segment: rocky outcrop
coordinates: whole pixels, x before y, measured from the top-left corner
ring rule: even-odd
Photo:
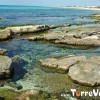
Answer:
[[[13,71],[12,61],[11,58],[10,58],[6,56],[0,56],[0,77],[1,79],[10,77],[12,75]]]
[[[27,38],[27,39],[35,41],[38,40],[43,40],[52,42],[56,44],[72,45],[77,46],[100,46],[100,27],[96,27],[92,28],[92,27],[90,28],[82,28],[69,31],[71,32],[63,33],[57,33],[59,34],[55,33],[51,33],[45,34],[42,36],[36,36]]]
[[[87,58],[84,56],[69,56],[71,55],[64,57],[60,58],[56,59],[58,58],[48,58],[39,60],[40,64],[44,67],[51,68],[52,69],[61,70],[65,72],[67,72],[71,66],[72,66],[78,62],[81,61],[83,61]]]
[[[5,55],[3,54],[7,53],[7,50],[5,49],[0,48],[0,55]]]
[[[76,64],[71,67],[70,66],[69,72],[70,73],[68,73],[71,78],[73,81],[82,85],[91,86],[96,86],[100,85],[100,56],[96,56],[88,58],[85,60],[86,61],[80,62]]]
[[[0,17],[0,20],[4,20],[5,18]]]
[[[18,26],[12,27],[8,27],[2,30],[0,30],[0,40],[5,40],[13,37],[14,36],[20,34],[18,35],[31,33],[44,31],[49,29],[49,26],[47,25],[28,25],[26,26]]]
[[[30,25],[26,26],[22,26],[10,27],[9,27],[5,29],[9,30],[14,34],[19,34],[30,33],[35,32],[44,31],[49,29],[49,26],[47,25]]]
[[[2,30],[0,30],[0,40],[5,40],[9,39],[13,37],[13,34],[9,31],[11,30],[4,29]]]
[[[51,69],[52,72],[52,69],[57,69],[54,71],[58,72],[62,72],[60,71],[67,72],[68,72],[68,74],[74,83],[75,83],[86,86],[99,86],[100,84],[100,56],[87,57],[85,56],[80,56],[68,55],[70,56],[66,56],[58,58],[48,58],[39,60],[40,64],[42,67],[43,68],[47,68]]]

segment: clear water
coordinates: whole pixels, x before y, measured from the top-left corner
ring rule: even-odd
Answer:
[[[100,48],[92,49],[88,50],[76,49],[70,49],[56,46],[48,44],[36,42],[32,42],[25,40],[13,40],[8,43],[2,44],[0,44],[0,47],[7,49],[8,51],[7,55],[10,57],[17,56],[15,57],[19,57],[23,59],[27,62],[25,65],[20,65],[16,67],[15,68],[15,73],[13,79],[15,81],[24,87],[22,88],[25,89],[38,89],[49,92],[58,92],[58,90],[62,90],[66,87],[65,84],[68,81],[66,80],[67,74],[54,73],[42,70],[38,63],[38,60],[44,58],[49,57],[53,57],[65,55],[84,55],[89,56],[100,55]],[[59,87],[55,89],[55,85]],[[59,81],[60,79],[60,83]]]
[[[63,90],[65,89],[66,85],[65,86],[67,79],[66,81],[67,74],[54,73],[42,70],[39,65],[37,61],[42,58],[49,57],[59,56],[72,54],[77,55],[84,55],[88,56],[93,55],[100,55],[100,48],[92,49],[88,50],[76,49],[72,49],[60,47],[49,44],[42,43],[36,42],[32,42],[25,40],[20,40],[13,39],[15,40],[10,41],[7,43],[1,43],[0,46],[2,48],[6,48],[8,51],[7,55],[10,57],[11,57],[15,56],[20,57],[26,61],[26,64],[24,65],[20,65],[16,67],[15,72],[13,79],[15,81],[23,86],[23,89],[31,89],[33,88],[42,90],[50,92],[54,91]],[[5,20],[1,20],[0,22],[0,26],[15,24],[59,24],[68,23],[87,22],[91,22],[95,20],[84,19],[81,19],[80,16],[87,16],[91,14],[100,13],[100,11],[85,10],[75,9],[62,9],[43,7],[35,7],[23,6],[25,7],[19,6],[0,6],[0,17],[6,18]],[[74,20],[68,20],[72,18],[77,18]]]
[[[15,24],[58,24],[71,23],[86,22],[93,22],[94,20],[85,19],[81,19],[80,16],[89,16],[91,14],[99,13],[100,15],[100,11],[85,10],[77,9],[70,9],[68,8],[66,9],[46,7],[36,6],[35,7],[29,6],[0,6],[0,17],[6,18],[4,19],[6,20],[1,20],[0,22],[0,26]],[[72,18],[76,18],[73,20],[68,20]]]

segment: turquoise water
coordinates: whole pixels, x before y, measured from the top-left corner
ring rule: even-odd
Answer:
[[[13,79],[13,81],[15,81],[23,86],[23,89],[31,89],[33,88],[38,89],[49,92],[52,92],[60,90],[64,90],[66,86],[66,80],[64,82],[63,77],[65,80],[67,76],[67,74],[63,74],[50,72],[42,70],[40,65],[38,64],[38,60],[42,58],[51,57],[61,56],[66,55],[84,55],[88,56],[92,55],[100,55],[100,48],[88,49],[90,50],[76,49],[66,48],[49,44],[38,42],[32,42],[25,40],[15,39],[11,41],[10,41],[7,43],[2,43],[0,44],[0,48],[4,48],[8,50],[7,56],[12,57],[14,56],[22,58],[25,62],[25,64],[19,64],[15,67],[15,71]],[[73,23],[84,22],[92,22],[95,20],[86,19],[88,18],[82,19],[81,20],[80,16],[87,16],[91,14],[100,13],[100,11],[83,10],[79,9],[62,9],[43,7],[37,6],[39,7],[21,6],[0,6],[0,17],[2,17],[6,19],[0,21],[0,26],[10,25],[15,24],[50,24],[48,25],[55,24]],[[75,20],[70,20],[71,18],[75,18]],[[56,86],[56,90],[55,88]]]
[[[0,47],[7,49],[8,51],[7,55],[10,57],[14,57],[13,56],[22,58],[25,62],[24,66],[22,63],[21,65],[19,64],[15,67],[15,71],[13,79],[15,81],[19,84],[23,86],[23,89],[38,89],[49,92],[58,92],[58,90],[62,90],[63,91],[65,87],[65,82],[64,84],[63,78],[67,77],[67,74],[53,73],[52,71],[50,72],[42,70],[40,65],[38,64],[38,60],[43,58],[50,57],[56,57],[66,55],[81,55],[92,56],[96,55],[99,56],[100,54],[100,48],[86,50],[78,49],[73,49],[60,47],[49,44],[47,44],[39,42],[32,42],[25,40],[14,39],[8,43],[0,44]],[[55,85],[59,87],[55,89]],[[59,82],[60,79],[60,84]]]
[[[55,24],[61,24],[70,23],[74,24],[72,23],[87,22],[93,22],[96,20],[93,20],[85,18],[83,19],[79,17],[82,16],[88,16],[92,14],[99,13],[100,15],[100,11],[85,10],[81,9],[71,9],[67,8],[69,9],[57,8],[48,7],[34,6],[0,6],[0,17],[3,17],[4,19],[5,20],[0,20],[0,26],[10,25],[15,24],[50,24],[48,25]],[[71,18],[75,18],[74,20],[70,20]]]
[[[0,5],[0,9],[50,9],[52,7],[39,6],[28,6],[16,5]]]

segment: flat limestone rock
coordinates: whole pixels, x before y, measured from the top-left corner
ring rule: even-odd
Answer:
[[[87,58],[87,60],[82,62],[80,62],[70,67],[68,74],[74,82],[78,83],[82,85],[89,86],[96,86],[100,85],[100,57],[98,57],[94,56],[96,57]]]
[[[27,39],[35,41],[35,40],[39,41],[37,40],[43,40],[51,42],[55,44],[71,45],[78,46],[92,46],[97,47],[95,46],[100,46],[100,27],[86,28],[87,27],[83,28],[75,29],[66,33],[66,32],[57,33],[53,32],[50,33],[50,31],[48,34],[44,34],[41,38],[40,36],[36,36],[25,38]]]
[[[20,34],[29,33],[41,31],[50,29],[49,28],[49,26],[47,25],[28,25],[26,26],[20,26],[12,27],[8,27],[5,29],[9,30],[14,34]]]
[[[25,26],[18,26],[8,27],[4,29],[0,29],[0,40],[6,40],[12,38],[16,35],[26,34],[31,33],[44,31],[49,29],[50,27],[47,25],[27,25]]]
[[[4,40],[8,39],[12,37],[12,35],[10,31],[11,30],[4,29],[2,30],[0,30],[0,40]]]
[[[7,78],[11,76],[13,67],[12,65],[12,61],[11,58],[10,58],[6,56],[1,56],[0,54],[0,78],[3,78],[1,79],[6,78]]]
[[[68,71],[70,67],[71,66],[78,62],[79,61],[83,61],[87,58],[84,56],[66,56],[68,57],[57,58],[59,59],[55,58],[51,58],[43,59],[39,60],[40,64],[45,67],[53,69],[61,70],[66,71]]]

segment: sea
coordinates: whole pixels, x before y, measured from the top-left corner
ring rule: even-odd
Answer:
[[[100,15],[100,11],[92,10],[76,9],[72,8],[68,8],[64,9],[65,8],[48,7],[34,6],[13,6],[1,5],[0,8],[0,17],[4,18],[6,20],[1,20],[0,22],[0,26],[10,25],[15,24],[50,24],[48,25],[55,24],[62,24],[71,23],[86,22],[92,22],[95,20],[83,19],[79,17],[81,16],[88,16],[92,14],[97,14],[99,13]],[[72,19],[74,18],[74,20],[70,20]]]
[[[18,38],[15,38],[15,39],[2,43],[0,43],[0,48],[4,48],[8,50],[8,52],[6,55],[10,57],[19,57],[25,61],[19,64],[16,64],[16,66],[14,70],[14,76],[12,80],[21,85],[22,85],[23,89],[37,89],[51,93],[53,92],[57,92],[60,90],[64,90],[66,86],[63,80],[68,75],[45,70],[42,69],[38,62],[39,59],[42,59],[48,57],[55,57],[67,55],[84,55],[89,56],[100,55],[100,48],[85,49],[79,48],[81,49],[76,48],[72,48],[59,46],[47,43],[30,41],[26,40],[22,40]],[[70,8],[61,8],[51,7],[31,6],[19,6],[11,5],[13,6],[5,5],[0,5],[0,17],[5,19],[1,20],[0,21],[0,26],[5,26],[23,24],[45,24],[49,25],[64,24],[84,22],[90,23],[96,21],[96,20],[85,18],[80,18],[80,16],[88,16],[94,14],[100,14],[100,11],[94,10],[89,10]],[[100,26],[100,24],[90,24],[87,26],[96,26],[96,25]]]

